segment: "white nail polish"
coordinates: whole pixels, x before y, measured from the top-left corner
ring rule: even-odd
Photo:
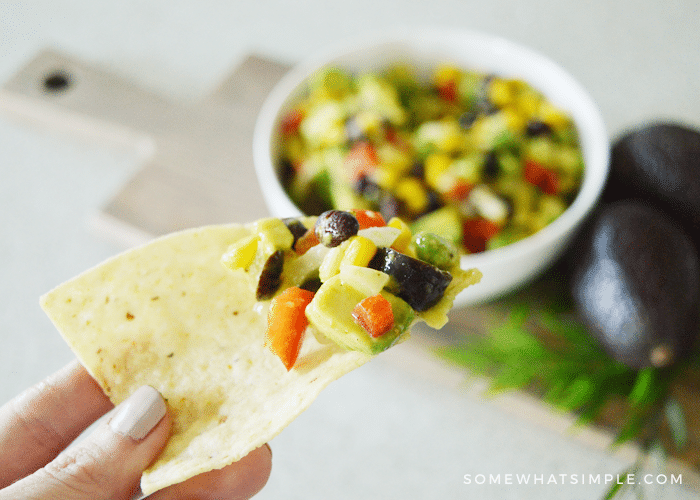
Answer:
[[[166,412],[166,406],[164,400],[157,390],[149,386],[142,386],[127,399],[120,404],[117,409],[109,424],[113,431],[136,440],[142,440],[156,425],[164,416]]]

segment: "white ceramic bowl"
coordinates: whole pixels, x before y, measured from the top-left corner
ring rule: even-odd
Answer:
[[[490,301],[524,285],[545,271],[563,252],[586,216],[597,202],[606,180],[609,160],[609,141],[601,115],[596,105],[583,87],[560,66],[537,52],[501,38],[471,31],[421,30],[406,30],[365,37],[326,50],[293,68],[275,87],[263,105],[255,127],[253,146],[255,168],[267,206],[273,215],[281,217],[295,216],[301,213],[285,192],[277,176],[276,160],[279,143],[279,121],[284,112],[303,92],[305,80],[320,68],[331,64],[356,71],[382,68],[394,61],[412,62],[418,68],[431,68],[438,62],[450,61],[464,68],[524,79],[547,96],[549,100],[571,114],[579,131],[585,166],[585,172],[580,192],[570,207],[556,220],[532,236],[502,248],[461,257],[462,268],[478,268],[484,274],[480,284],[468,288],[458,296],[455,306],[459,307]]]

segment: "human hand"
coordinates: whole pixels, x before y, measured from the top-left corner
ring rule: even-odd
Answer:
[[[98,385],[78,362],[72,363],[0,408],[0,500],[54,500],[129,500],[139,493],[139,480],[144,469],[156,458],[167,442],[172,422],[161,396],[152,388],[144,386],[118,407],[109,422],[100,423],[92,434],[82,442],[65,450],[84,430],[113,407]],[[267,445],[255,450],[239,461],[227,467],[199,475],[179,484],[161,490],[149,496],[148,500],[189,499],[251,498],[266,484],[271,468],[271,453]]]

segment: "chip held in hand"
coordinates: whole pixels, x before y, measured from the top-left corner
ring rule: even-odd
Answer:
[[[391,243],[401,231],[389,226],[360,229],[333,248],[324,245],[321,238],[305,236],[314,232],[315,217],[304,217],[296,221],[268,218],[246,225],[231,224],[208,226],[167,235],[116,256],[62,284],[43,296],[40,303],[74,353],[115,405],[127,399],[137,388],[148,384],[164,396],[173,420],[172,434],[162,453],[140,478],[143,494],[149,494],[197,475],[233,463],[273,438],[305,410],[329,383],[374,358],[377,354],[408,337],[411,325],[420,320],[436,328],[443,326],[456,295],[465,287],[480,280],[479,270],[449,269],[452,279],[432,306],[419,312],[391,291],[392,279],[377,270],[355,264],[369,260],[365,254],[373,245],[362,245],[363,259],[342,259],[355,238],[373,238],[374,245]],[[359,326],[352,313],[359,303],[362,310]]]

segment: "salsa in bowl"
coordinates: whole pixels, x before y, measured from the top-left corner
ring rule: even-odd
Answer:
[[[267,203],[274,215],[317,214],[329,209],[377,209],[387,220],[398,216],[415,230],[438,233],[463,249],[462,260],[484,272],[482,282],[457,298],[458,306],[486,301],[512,290],[538,275],[559,255],[598,198],[607,174],[608,144],[602,120],[594,102],[572,77],[549,59],[503,39],[472,32],[427,31],[388,35],[356,42],[322,55],[293,69],[276,87],[264,105],[256,127],[254,143],[255,165]]]

